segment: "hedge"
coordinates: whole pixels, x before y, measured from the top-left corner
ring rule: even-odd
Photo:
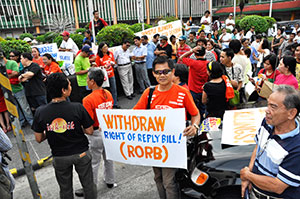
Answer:
[[[134,33],[139,32],[143,31],[142,30],[142,23],[138,23],[134,24],[129,27]],[[152,28],[152,26],[148,24],[144,24],[144,28],[145,30],[151,28]]]
[[[262,16],[254,15],[248,15],[250,16],[245,16],[239,23],[240,28],[244,29],[246,33],[253,25],[255,28],[255,32],[258,33],[263,33],[267,31],[269,27],[268,21],[263,17]]]
[[[21,39],[19,40],[22,40],[27,37],[29,37],[32,41],[34,38],[34,36],[30,33],[22,33],[24,34],[20,34],[19,38]]]
[[[9,58],[8,56],[11,51],[16,50],[22,53],[27,52],[31,52],[31,46],[26,42],[22,40],[7,40],[9,41],[4,41],[0,42],[0,47],[4,52],[7,58]]]

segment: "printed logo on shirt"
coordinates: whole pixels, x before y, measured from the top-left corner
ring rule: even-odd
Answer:
[[[156,105],[155,108],[157,110],[162,110],[171,109],[173,108],[167,105]]]
[[[107,101],[109,102],[105,102],[98,105],[98,108],[101,109],[110,109],[114,106],[113,105],[112,101]]]
[[[63,118],[57,118],[53,120],[51,124],[48,124],[47,122],[47,131],[52,131],[56,133],[63,133],[67,130],[71,130],[75,129],[74,123],[73,121],[69,122],[66,122]]]

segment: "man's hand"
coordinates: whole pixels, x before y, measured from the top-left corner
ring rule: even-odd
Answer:
[[[186,136],[192,136],[196,135],[197,131],[196,127],[191,125],[187,127],[184,131],[183,135]]]
[[[247,188],[250,188],[250,184],[251,186],[250,181],[246,180],[242,180],[241,185],[241,197],[244,198],[245,196],[245,192]]]
[[[251,172],[249,168],[248,167],[244,167],[242,170],[241,168],[240,175],[241,180],[248,180],[248,174]]]
[[[192,49],[193,53],[197,53],[200,49],[202,47],[199,46],[197,46]]]

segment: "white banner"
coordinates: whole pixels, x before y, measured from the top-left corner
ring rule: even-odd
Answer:
[[[265,116],[265,112],[266,108],[254,108],[250,109],[246,109],[236,110],[225,111],[225,113],[223,119],[222,141],[221,142],[222,144],[237,145],[242,145],[255,144],[254,138],[258,131],[263,119]]]
[[[56,53],[58,52],[58,48],[56,43],[52,43],[50,44],[46,44],[33,46],[33,47],[37,47],[39,49],[40,55],[42,55],[46,53],[53,54],[51,53]]]
[[[72,52],[63,52],[59,51],[61,52],[53,53],[52,55],[60,65],[63,70],[64,71],[66,75],[71,75],[75,73],[75,69],[73,64],[74,56]]]
[[[171,22],[161,26],[157,26],[137,33],[135,33],[135,35],[140,36],[147,35],[149,40],[151,40],[155,34],[159,33],[160,35],[164,35],[168,37],[168,39],[171,35],[175,35],[176,37],[177,38],[182,35],[182,23],[180,20],[176,20],[178,21]]]
[[[163,167],[180,168],[187,168],[187,162],[186,139],[183,135],[183,131],[185,128],[185,109],[152,110],[112,110],[96,109],[97,115],[102,132],[102,136],[105,148],[107,160],[108,159],[128,164]]]

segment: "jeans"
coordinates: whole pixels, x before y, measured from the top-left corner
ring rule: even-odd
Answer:
[[[18,103],[17,104],[17,108],[19,116],[19,118],[21,125],[25,125],[23,124],[27,121],[31,126],[33,122],[33,116],[30,108],[25,95],[24,89],[16,93],[14,93],[14,95]]]
[[[31,108],[36,109],[40,106],[43,105],[47,104],[47,100],[46,95],[39,95],[37,96],[27,96],[27,99],[29,104]]]
[[[138,84],[139,84],[140,90],[141,92],[145,90],[146,87],[147,89],[150,85],[150,83],[147,72],[146,63],[135,63],[136,76]]]
[[[91,155],[89,151],[80,154],[76,154],[68,156],[53,156],[53,165],[55,172],[56,178],[60,188],[60,199],[74,199],[73,190],[73,164],[75,167],[75,169],[78,174],[80,181],[84,191],[85,198],[92,199],[97,199],[97,190],[93,180],[93,174],[91,164]]]
[[[154,180],[155,180],[159,195],[160,199],[178,199],[180,198],[180,194],[178,185],[175,180],[175,174],[177,169],[175,168],[167,168],[153,167],[154,175]]]
[[[109,88],[113,98],[114,102],[114,104],[112,105],[116,106],[117,104],[117,92],[116,81],[115,76],[111,77],[109,79],[110,88]]]
[[[195,103],[200,113],[201,121],[202,122],[205,117],[206,107],[202,102],[202,93],[196,93],[192,91],[190,91],[194,100]]]
[[[95,185],[99,184],[98,183],[98,173],[100,165],[102,155],[104,162],[104,179],[105,183],[110,184],[114,184],[115,180],[114,172],[114,168],[113,161],[111,160],[107,160],[106,158],[105,149],[103,143],[102,137],[99,130],[94,130],[94,131],[93,135],[87,135],[89,142],[89,147],[92,157],[92,167]]]

